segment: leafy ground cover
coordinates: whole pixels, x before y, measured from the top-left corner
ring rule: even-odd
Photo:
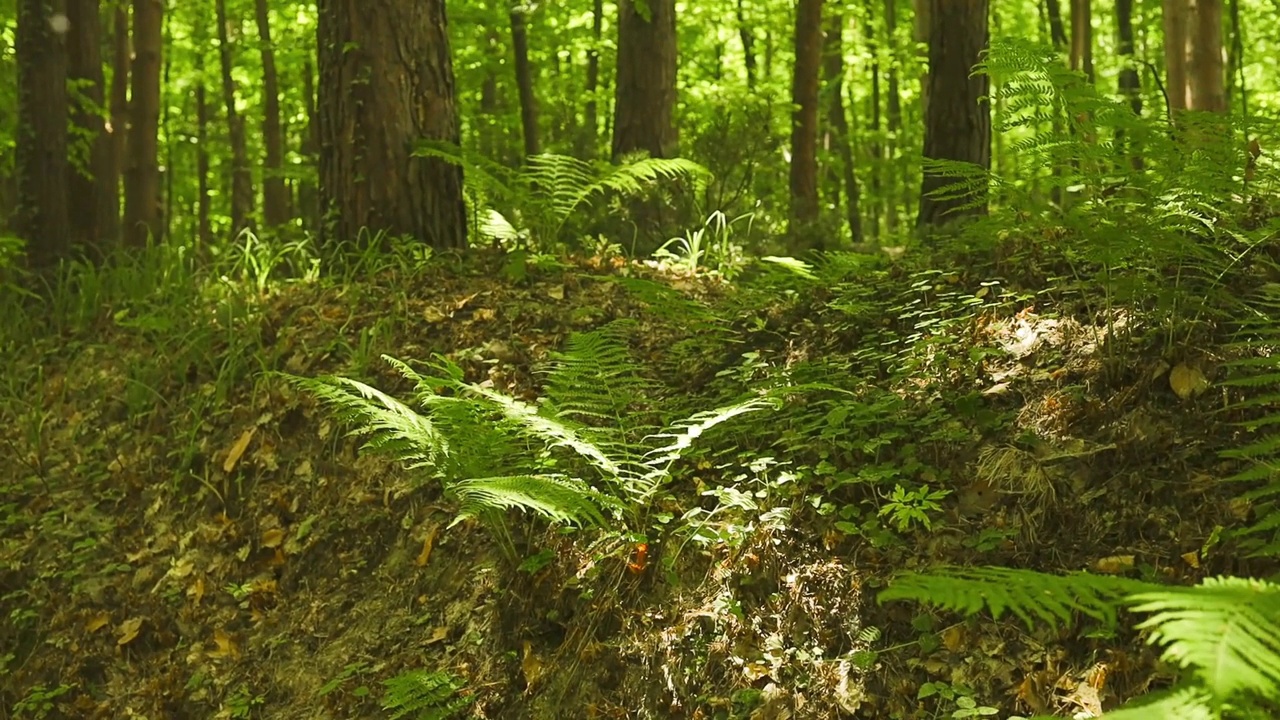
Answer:
[[[420,258],[401,252],[391,264],[297,256],[198,273],[160,251],[112,269],[72,271],[54,306],[24,311],[31,299],[14,298],[6,347],[0,561],[2,703],[12,717],[371,717],[614,718],[955,717],[1100,711],[1175,680],[1129,621],[1067,607],[1072,624],[995,619],[876,599],[897,572],[934,566],[1001,566],[1187,584],[1218,574],[1258,575],[1270,566],[1244,559],[1233,531],[1263,514],[1223,478],[1239,473],[1240,459],[1222,455],[1249,437],[1226,367],[1244,354],[1226,325],[1168,323],[1157,309],[1119,302],[1064,279],[1057,256],[1003,263],[1013,241],[983,260],[951,246],[896,257],[835,253],[814,264],[757,261],[733,284],[670,266],[608,258]],[[447,362],[468,384],[533,404],[570,403],[575,391],[549,388],[556,363],[575,358],[626,370],[629,412],[597,423],[648,428],[752,396],[774,404],[699,432],[644,508],[599,530],[549,524],[517,512],[453,522],[459,505],[438,483],[375,452],[289,377],[350,376],[408,402],[414,388],[379,356]],[[583,339],[604,333],[626,354],[614,358]],[[572,472],[562,459],[532,447],[537,463]],[[1265,288],[1265,279],[1241,274],[1241,295]]]

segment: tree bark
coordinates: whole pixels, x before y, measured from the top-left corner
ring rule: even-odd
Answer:
[[[615,87],[615,113],[613,127],[612,156],[615,161],[626,154],[646,150],[652,158],[673,158],[678,152],[678,131],[675,120],[677,59],[677,46],[675,0],[645,0],[643,9],[636,0],[619,0],[617,75]]]
[[[68,38],[68,77],[78,88],[79,99],[71,104],[71,123],[77,129],[78,143],[87,143],[87,154],[77,156],[77,162],[69,169],[68,182],[69,198],[80,207],[71,217],[72,242],[83,247],[95,256],[101,257],[117,231],[118,192],[111,175],[111,137],[107,134],[103,111],[105,83],[101,53],[102,34],[98,0],[67,0]]]
[[[215,10],[219,43],[222,94],[225,107],[232,158],[232,180],[231,201],[232,235],[237,234],[250,226],[254,203],[254,194],[251,171],[248,159],[244,120],[239,114],[236,104],[236,86],[232,73],[233,63],[233,49],[230,42],[226,0],[215,0]]]
[[[509,17],[514,55],[514,63],[515,77],[520,101],[521,121],[525,156],[541,154],[538,127],[538,107],[533,85],[533,74],[529,58],[526,9],[519,5],[514,5],[509,13]],[[518,4],[524,0],[515,0]]]
[[[1071,21],[1072,27],[1070,57],[1070,69],[1082,71],[1090,82],[1094,82],[1094,71],[1092,55],[1092,37],[1091,0],[1071,0]]]
[[[863,27],[868,53],[870,57],[871,86],[868,99],[870,122],[870,134],[867,146],[870,158],[869,220],[870,234],[873,239],[878,238],[880,229],[880,207],[886,201],[882,190],[883,156],[883,144],[881,140],[880,65],[879,58],[879,45],[872,20],[872,0],[866,0]]]
[[[887,153],[890,161],[896,156],[901,138],[902,122],[899,65],[901,56],[897,48],[896,0],[884,0],[883,9],[886,28],[886,35],[895,51],[895,61],[891,63],[888,74],[887,123],[888,134]],[[898,201],[903,184],[898,182],[900,178],[890,174],[891,180],[888,186],[886,229],[889,234],[896,232],[900,205]],[[906,163],[897,163],[901,167],[906,168]]]
[[[991,121],[988,101],[989,81],[985,74],[972,75],[971,71],[988,45],[988,0],[930,0],[929,103],[926,119],[924,157],[973,163],[985,169],[990,169]],[[950,179],[926,169],[923,179],[917,226],[934,226],[967,216],[985,214],[986,205],[984,196],[934,197],[934,192],[950,184]]]
[[[598,152],[599,124],[598,107],[600,68],[600,52],[603,30],[603,0],[593,0],[592,33],[593,42],[588,58],[586,85],[587,100],[584,111],[586,125],[585,129],[583,153],[586,157],[596,157]]]
[[[18,119],[16,137],[16,169],[18,198],[12,226],[17,235],[27,242],[26,252],[29,265],[34,269],[46,269],[69,256],[71,248],[67,180],[68,119],[66,21],[64,16],[60,32],[56,20],[64,11],[62,0],[18,0],[15,54],[18,66]]]
[[[1191,40],[1189,63],[1189,105],[1191,109],[1225,114],[1226,108],[1225,73],[1222,42],[1223,12],[1222,0],[1190,0]]]
[[[1117,0],[1116,8],[1118,31],[1118,49],[1122,59],[1122,67],[1119,78],[1118,87],[1120,94],[1128,99],[1129,104],[1135,115],[1140,115],[1142,110],[1141,85],[1136,63],[1132,16],[1133,10],[1133,0]]]
[[[736,7],[736,17],[739,35],[744,55],[744,61],[748,90],[754,90],[756,86],[757,62],[755,52],[755,40],[752,28],[747,22],[745,14],[744,0],[737,0]]]
[[[795,59],[792,87],[792,125],[790,175],[790,233],[795,239],[808,240],[802,237],[810,232],[819,214],[817,156],[819,82],[822,48],[822,0],[800,0],[797,8],[794,33]]]
[[[460,133],[444,0],[319,0],[319,96],[321,208],[326,220],[323,237],[328,243],[355,239],[361,230],[416,237],[438,249],[463,248],[466,242],[466,218],[462,192],[462,171],[457,165],[434,159],[411,157],[416,145],[422,138],[458,145]]]
[[[1162,0],[1162,12],[1166,77],[1166,87],[1170,113],[1188,109],[1190,105],[1187,61],[1188,53],[1188,28],[1190,8],[1189,0]]]
[[[283,174],[284,145],[279,96],[278,77],[270,31],[270,22],[267,0],[255,0],[255,16],[261,44],[261,56],[263,68],[264,117],[263,124],[265,159],[263,182],[264,195],[263,218],[268,227],[277,227],[290,221],[289,199]]]
[[[111,189],[110,196],[115,203],[112,215],[112,223],[108,237],[112,243],[119,243],[123,238],[120,218],[122,206],[120,191],[126,160],[129,119],[128,92],[131,72],[130,11],[129,2],[117,1],[113,17],[113,53],[109,103],[110,165],[108,172],[108,183]]]
[[[304,62],[302,78],[307,123],[300,150],[311,172],[299,183],[298,200],[304,227],[313,233],[319,233],[321,229],[320,203],[316,177],[318,172],[319,130],[313,74],[313,66],[309,60]]]
[[[135,53],[131,76],[131,124],[128,143],[128,165],[125,175],[125,193],[124,232],[131,247],[143,247],[150,238],[158,242],[163,236],[160,214],[160,174],[158,162],[158,139],[160,104],[162,35],[164,0],[133,0],[133,37]]]
[[[1051,41],[1055,49],[1060,50],[1068,46],[1068,40],[1062,18],[1061,9],[1059,0],[1045,0],[1045,6],[1049,21]]]

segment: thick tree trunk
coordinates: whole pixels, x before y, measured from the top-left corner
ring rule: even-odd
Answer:
[[[859,191],[856,179],[856,172],[850,137],[850,130],[843,101],[843,82],[845,71],[842,40],[844,17],[838,13],[827,20],[823,50],[823,76],[828,103],[827,121],[831,135],[831,142],[836,148],[840,161],[840,175],[836,178],[837,196],[843,187],[845,217],[854,244],[861,244],[863,240],[860,213]]]
[[[60,31],[57,18],[65,11],[61,0],[18,0],[16,54],[18,68],[18,119],[16,141],[17,206],[12,225],[17,235],[27,241],[26,253],[31,268],[49,268],[70,254],[69,200],[67,191],[68,103],[66,88],[67,75],[66,18],[62,16]]]
[[[521,121],[525,156],[541,154],[538,127],[538,107],[533,85],[533,74],[529,58],[526,13],[523,7],[513,6],[509,16],[514,56],[515,77],[520,101]]]
[[[1222,36],[1223,22],[1223,9],[1222,0],[1190,0],[1191,30],[1189,34],[1191,43],[1189,61],[1189,108],[1196,110],[1223,113],[1227,110]]]
[[[790,234],[797,240],[807,241],[813,239],[802,237],[810,232],[819,215],[817,159],[819,80],[822,50],[822,0],[800,0],[796,13],[794,41],[796,58],[792,86],[792,123],[790,177]]]
[[[225,0],[215,0],[215,8],[219,46],[219,54],[223,100],[227,119],[229,137],[232,154],[232,180],[231,199],[232,235],[250,227],[254,203],[254,192],[245,136],[244,118],[240,116],[236,104],[236,85],[232,74],[233,62],[233,50],[229,36],[228,18]]]
[[[255,13],[261,48],[263,71],[264,114],[263,125],[265,152],[265,161],[263,183],[264,193],[263,218],[267,226],[274,227],[287,223],[290,219],[288,195],[283,174],[284,143],[279,98],[278,77],[270,31],[270,23],[267,0],[255,0]]]
[[[924,158],[967,162],[990,169],[991,121],[988,101],[989,81],[985,74],[972,75],[971,71],[988,45],[988,0],[931,0],[929,71],[929,104],[926,118]],[[986,214],[985,198],[966,196],[940,198],[932,195],[952,181],[940,174],[925,170],[917,226],[934,226],[969,215]]]
[[[635,0],[619,0],[618,43],[612,154],[614,160],[634,151],[647,151],[652,157],[668,158],[678,155],[678,130],[675,122],[677,51],[675,0],[645,0],[643,10]]]
[[[105,131],[105,121],[102,112],[105,95],[105,83],[101,53],[102,37],[98,0],[67,0],[68,38],[68,77],[78,86],[80,95],[86,102],[73,102],[71,109],[71,121],[79,137],[79,143],[87,143],[87,154],[79,154],[68,175],[69,198],[79,207],[71,216],[72,242],[86,248],[93,255],[100,257],[117,233],[118,191],[111,175],[111,138]]]
[[[466,246],[466,217],[462,194],[462,172],[459,166],[438,160],[412,157],[416,142],[425,139],[458,144],[460,135],[444,0],[319,0],[319,93],[321,206],[326,219],[325,238],[332,243],[355,239],[362,229],[412,236],[441,249]]]
[[[1190,103],[1187,61],[1189,41],[1188,30],[1190,8],[1188,0],[1162,0],[1166,81],[1166,87],[1170,112],[1173,113],[1190,108]]]
[[[158,162],[158,138],[160,107],[162,32],[164,0],[133,0],[133,38],[135,53],[131,76],[131,124],[128,143],[128,157],[125,175],[125,193],[124,232],[130,246],[143,247],[149,238],[159,241],[163,235],[160,214],[160,174]]]

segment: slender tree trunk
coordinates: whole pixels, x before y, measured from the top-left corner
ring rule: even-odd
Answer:
[[[744,0],[737,0],[736,7],[736,17],[739,35],[743,50],[748,90],[755,90],[756,84],[757,62],[755,52],[755,40],[752,28],[747,22],[744,5]]]
[[[68,101],[66,89],[68,60],[65,34],[57,30],[57,18],[65,11],[61,0],[18,0],[17,17],[16,57],[18,66],[18,120],[16,138],[16,170],[18,189],[18,205],[14,214],[13,229],[27,242],[26,251],[29,266],[38,269],[48,268],[70,255],[69,195],[67,191]],[[64,31],[66,18],[62,17]]]
[[[418,238],[438,249],[463,248],[466,243],[466,216],[462,192],[462,171],[458,166],[439,160],[412,156],[416,145],[424,139],[457,145],[461,137],[444,0],[318,0],[320,167],[321,206],[326,219],[323,238],[330,243],[356,239],[362,229]]]
[[[176,195],[175,191],[174,158],[173,125],[170,120],[172,104],[169,95],[171,86],[172,53],[165,53],[162,59],[162,77],[160,97],[161,118],[158,128],[164,130],[164,159],[160,166],[160,181],[164,189],[161,198],[160,222],[162,230],[160,236],[165,238],[172,237],[173,209]],[[172,47],[172,13],[166,13],[163,18],[162,29],[162,47]]]
[[[125,175],[125,191],[124,232],[131,247],[143,247],[150,237],[158,242],[164,237],[160,214],[160,173],[158,161],[158,138],[160,111],[161,60],[164,4],[163,0],[133,0],[133,38],[135,53],[131,76],[131,97],[130,106],[131,124],[128,142],[128,165]]]
[[[1091,0],[1071,0],[1071,21],[1072,27],[1070,57],[1070,68],[1083,72],[1090,82],[1094,82],[1094,72],[1092,56],[1092,35]]]
[[[115,3],[113,18],[113,54],[109,104],[110,122],[110,165],[107,172],[110,191],[107,197],[114,203],[111,226],[103,229],[112,244],[118,244],[122,239],[121,212],[122,206],[120,190],[127,156],[127,140],[129,133],[129,116],[128,93],[131,72],[130,5],[122,0]]]
[[[1118,29],[1118,48],[1122,61],[1122,67],[1118,83],[1119,93],[1128,99],[1129,104],[1135,115],[1140,115],[1142,110],[1141,86],[1135,53],[1133,25],[1132,18],[1133,0],[1117,0],[1116,9]]]
[[[968,162],[985,169],[990,169],[991,121],[988,102],[989,84],[987,75],[970,73],[988,46],[988,0],[931,0],[929,75],[930,79],[929,106],[926,118],[924,158]],[[917,226],[934,226],[966,216],[986,214],[986,196],[959,195],[954,197],[934,197],[934,192],[949,185],[951,179],[925,168]]]
[[[198,185],[197,198],[197,231],[198,253],[202,255],[211,250],[213,239],[211,220],[211,202],[209,178],[210,168],[210,160],[208,150],[209,109],[203,75],[196,86],[196,125],[197,181]],[[203,69],[203,53],[198,53],[199,68]]]
[[[105,96],[105,83],[101,53],[102,39],[99,0],[67,0],[68,38],[68,77],[78,88],[84,102],[73,102],[71,122],[81,143],[88,143],[87,156],[78,157],[78,162],[71,167],[68,177],[68,196],[81,208],[71,216],[72,242],[82,246],[100,258],[114,237],[118,202],[111,172],[111,141],[102,112]]]
[[[278,77],[270,31],[270,21],[267,0],[255,0],[255,13],[261,48],[263,71],[264,114],[263,127],[265,149],[263,218],[268,227],[275,227],[287,223],[290,219],[288,194],[283,174],[284,166],[284,146],[279,97]]]
[[[645,7],[641,7],[638,0],[619,0],[617,67],[612,153],[613,160],[635,151],[647,151],[652,157],[667,158],[678,155],[678,129],[675,120],[677,61],[676,7],[675,0],[643,0]]]
[[[855,161],[850,138],[850,130],[843,101],[843,83],[845,72],[842,38],[844,18],[840,12],[828,18],[823,47],[823,76],[828,102],[827,122],[840,160],[840,173],[837,184],[837,195],[842,184],[845,195],[844,209],[853,244],[863,243],[863,233],[860,216],[859,190],[856,179]]]
[[[1243,29],[1241,25],[1239,0],[1230,0],[1229,6],[1229,13],[1231,21],[1230,50],[1228,57],[1226,87],[1226,103],[1229,108],[1238,83],[1238,92],[1242,116],[1248,116],[1247,99],[1247,91],[1243,72],[1244,62],[1244,48]]]
[[[879,47],[872,18],[872,0],[866,0],[863,27],[868,53],[870,55],[871,89],[868,99],[870,122],[870,135],[868,145],[870,160],[870,183],[869,196],[871,200],[869,214],[870,234],[873,240],[879,237],[880,227],[880,209],[885,198],[882,190],[883,156],[883,146],[881,139],[880,65],[879,56]]]
[[[603,30],[603,0],[593,0],[592,33],[593,42],[588,58],[586,88],[587,100],[584,111],[586,128],[585,129],[583,153],[586,157],[595,158],[599,150],[599,126],[598,107],[600,68],[600,52]]]
[[[1163,0],[1162,7],[1163,11],[1164,47],[1166,78],[1166,88],[1171,114],[1191,107],[1189,95],[1189,87],[1187,61],[1189,8],[1189,0]]]
[[[1062,18],[1061,9],[1059,0],[1045,0],[1045,7],[1047,12],[1050,29],[1051,42],[1056,49],[1060,50],[1068,46],[1068,40]]]
[[[901,139],[902,122],[899,73],[900,53],[897,48],[896,0],[884,0],[883,7],[887,37],[891,48],[894,48],[895,61],[890,63],[888,74],[887,120],[888,138],[886,145],[887,155],[890,161],[890,167],[905,166],[905,163],[893,163]],[[898,200],[900,190],[897,176],[891,172],[887,190],[887,205],[886,230],[891,234],[895,232],[898,224],[899,207]]]
[[[515,77],[520,100],[521,120],[525,156],[541,154],[538,127],[538,107],[533,85],[533,75],[529,57],[526,15],[526,11],[521,5],[513,5],[509,17],[514,55]],[[517,4],[523,0],[516,0]]]
[[[237,234],[250,226],[254,203],[254,193],[245,135],[244,118],[240,116],[236,104],[236,85],[232,74],[233,62],[233,50],[229,37],[229,24],[225,0],[215,0],[215,7],[218,37],[223,101],[225,106],[232,157],[232,184],[231,199],[232,235]]]
[[[795,61],[792,88],[792,124],[790,176],[790,220],[789,235],[803,244],[815,244],[817,239],[813,226],[819,215],[817,156],[819,83],[822,49],[822,0],[800,0],[795,19]]]
[[[932,0],[913,0],[914,16],[914,40],[917,45],[928,45],[930,41],[932,5]],[[921,108],[922,117],[928,117],[929,91],[931,84],[929,78],[929,65],[926,58],[920,78]]]
[[[301,153],[306,160],[307,166],[311,171],[299,185],[298,195],[301,215],[305,227],[313,233],[319,233],[321,229],[319,195],[314,173],[318,172],[318,154],[320,143],[312,63],[308,60],[303,65],[303,88],[307,122],[301,146]]]

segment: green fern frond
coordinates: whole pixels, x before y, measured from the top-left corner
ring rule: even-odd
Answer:
[[[446,720],[455,716],[475,701],[473,696],[458,694],[465,687],[460,680],[445,672],[419,670],[406,672],[384,681],[385,689],[382,708],[391,712],[389,720],[398,720],[409,717],[419,720]]]
[[[1136,594],[1130,600],[1133,611],[1155,614],[1137,627],[1151,631],[1150,642],[1164,647],[1163,658],[1182,667],[1192,669],[1208,691],[1222,700],[1241,693],[1254,693],[1262,697],[1280,697],[1280,585],[1242,578],[1211,578],[1192,588],[1164,588]]]
[[[753,398],[745,401],[707,411],[700,412],[674,423],[662,432],[655,434],[651,438],[666,438],[671,440],[665,445],[646,452],[644,464],[650,469],[633,489],[642,500],[652,493],[669,477],[671,465],[685,453],[703,433],[716,426],[741,415],[766,409],[777,409],[779,402],[776,398]]]
[[[452,483],[448,489],[459,501],[460,513],[451,525],[468,518],[479,516],[496,508],[521,510],[535,513],[554,522],[569,524],[590,524],[603,527],[606,523],[601,507],[616,505],[609,497],[592,489],[587,483],[577,479],[554,475],[520,475],[500,477],[473,478]]]
[[[1103,720],[1220,720],[1221,714],[1215,710],[1212,696],[1196,685],[1186,685],[1167,692],[1150,694],[1127,704],[1120,710],[1104,713]]]
[[[896,576],[888,588],[879,594],[879,601],[912,600],[971,616],[985,609],[997,618],[1007,611],[1019,618],[1030,628],[1041,622],[1057,627],[1071,621],[1078,612],[1113,626],[1116,620],[1117,608],[1124,598],[1135,593],[1160,588],[1153,585],[1123,578],[1077,573],[1059,576],[1018,569],[992,567],[970,568],[944,566],[925,573],[907,573]]]
[[[349,434],[371,436],[363,448],[389,454],[404,462],[412,469],[437,464],[450,450],[448,440],[439,433],[430,419],[420,415],[407,405],[364,383],[346,378],[327,376],[312,378],[283,375],[287,380],[335,409],[340,420],[353,425]]]
[[[565,351],[553,353],[546,371],[546,396],[549,410],[559,418],[572,420],[590,427],[593,440],[606,449],[622,455],[630,455],[637,441],[654,426],[646,417],[643,407],[656,391],[656,385],[636,372],[640,365],[627,346],[628,333],[637,325],[633,320],[616,321],[594,331],[573,334],[567,341]]]

